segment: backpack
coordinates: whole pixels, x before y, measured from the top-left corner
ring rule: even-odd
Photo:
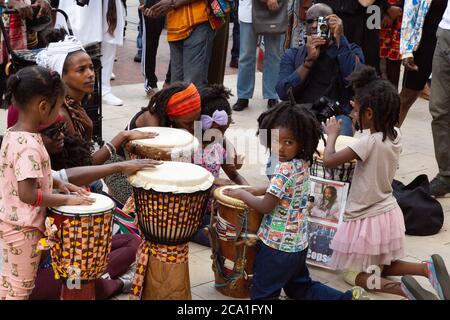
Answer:
[[[443,225],[444,219],[443,209],[440,203],[430,195],[429,186],[429,181],[427,176],[423,174],[416,177],[412,182],[405,186],[401,181],[394,180],[392,184],[393,190],[393,194],[403,212],[406,230],[406,235],[423,236],[433,235],[439,232]]]

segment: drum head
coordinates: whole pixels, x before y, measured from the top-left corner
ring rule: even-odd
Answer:
[[[336,141],[335,148],[336,152],[337,152],[343,149],[357,141],[357,138],[352,137],[348,136],[345,136],[339,135]],[[320,139],[319,142],[317,149],[319,151],[320,155],[319,159],[322,159],[325,148],[324,142]],[[328,138],[325,134],[325,140]]]
[[[214,191],[214,198],[220,203],[227,206],[240,209],[247,209],[248,207],[244,202],[238,199],[233,198],[224,194],[225,189],[226,190],[232,189],[247,188],[251,186],[235,185],[231,185],[229,186],[225,186],[218,188]]]
[[[114,209],[115,205],[114,201],[110,198],[104,195],[95,193],[92,193],[88,196],[97,200],[91,205],[73,206],[61,206],[53,208],[50,208],[51,211],[62,214],[68,216],[74,215],[78,216],[83,215],[92,215],[98,213],[102,213],[109,210]]]
[[[194,164],[182,162],[168,161],[161,164],[152,169],[138,171],[136,174],[129,177],[129,181],[132,186],[136,188],[142,188],[148,190],[152,189],[158,192],[185,193],[193,193],[199,191],[204,191],[210,188],[214,182],[214,178],[211,173],[202,167]]]
[[[146,132],[155,132],[159,134],[158,136],[152,139],[145,139],[133,140],[129,143],[165,150],[171,150],[177,148],[182,148],[180,149],[188,148],[192,150],[195,147],[199,146],[198,141],[192,134],[184,130],[172,128],[162,127],[143,127],[134,129],[135,130]]]

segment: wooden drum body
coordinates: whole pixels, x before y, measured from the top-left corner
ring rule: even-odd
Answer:
[[[170,161],[172,162],[165,162],[153,169],[140,171],[128,178],[133,188],[137,217],[139,226],[146,239],[147,261],[147,272],[141,275],[145,278],[142,290],[142,298],[151,300],[170,299],[191,299],[188,262],[188,243],[190,239],[200,227],[209,197],[214,178],[207,170],[194,164]]]
[[[215,276],[215,281],[216,289],[226,296],[237,298],[248,298],[250,295],[250,288],[253,272],[253,267],[256,255],[256,249],[254,246],[257,240],[256,234],[261,224],[262,216],[254,210],[249,208],[242,201],[224,195],[222,191],[232,188],[240,188],[244,186],[225,186],[215,190],[214,197],[218,204],[218,209],[217,218],[215,224],[209,227],[213,254],[213,269]]]
[[[111,247],[114,203],[110,198],[100,194],[91,193],[90,197],[96,198],[96,202],[90,206],[63,206],[49,209],[49,216],[54,219],[54,224],[57,228],[56,235],[57,243],[51,247],[51,254],[55,276],[63,281],[63,287],[61,297],[63,299],[78,299],[95,300],[95,292],[94,281],[102,276],[106,270]],[[69,288],[68,284],[72,282],[73,286],[76,282],[80,283],[80,287]]]
[[[313,163],[310,169],[311,176],[319,177],[324,179],[338,181],[351,183],[354,171],[356,164],[356,160],[339,166],[336,168],[326,168],[323,163],[323,156],[325,148],[322,140],[318,144],[318,149],[320,156],[315,155]],[[345,148],[357,140],[356,138],[345,136],[338,136],[335,148],[336,152],[341,150]]]
[[[168,161],[187,162],[191,163],[194,151],[199,147],[199,141],[191,134],[184,130],[172,128],[160,127],[143,127],[141,128],[133,129],[146,132],[155,132],[159,134],[158,136],[152,139],[148,139],[134,140],[129,142],[124,146],[127,153],[127,157],[131,159],[141,158]]]

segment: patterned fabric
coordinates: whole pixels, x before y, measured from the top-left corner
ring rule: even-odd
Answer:
[[[112,211],[108,211],[101,215],[74,217],[65,216],[61,226],[58,226],[57,237],[58,241],[51,248],[52,262],[56,279],[60,278],[65,279],[76,276],[82,280],[89,281],[96,280],[105,272],[111,248],[113,213]]]
[[[227,15],[229,15],[233,6],[233,1],[225,0],[208,0],[208,2],[209,6],[207,8],[210,21],[211,24],[214,29],[218,28],[225,23],[226,23],[226,19]]]
[[[309,181],[308,164],[302,160],[294,159],[288,162],[279,163],[276,168],[271,180],[270,184],[266,192],[280,199],[279,203],[273,211],[269,214],[264,215],[260,228],[258,232],[258,237],[268,246],[277,250],[288,252],[300,252],[307,248],[308,244],[307,222],[305,213],[309,188]]]
[[[124,204],[132,194],[133,190],[131,185],[128,181],[126,174],[119,172],[121,173],[116,173],[103,178],[104,181],[108,188],[108,193],[122,204]],[[126,160],[125,158],[117,154],[109,158],[104,164],[114,163],[118,163]]]
[[[220,143],[215,143],[207,145],[204,149],[199,148],[194,155],[194,163],[201,166],[210,172],[215,178],[219,178],[221,166],[224,162],[226,158],[226,151]]]
[[[45,148],[40,134],[24,132],[18,132],[7,130],[5,134],[0,152],[0,195],[0,219],[9,224],[22,227],[34,227],[44,231],[44,221],[46,213],[46,208],[40,207],[34,207],[20,201],[18,191],[18,181],[22,181],[28,179],[36,179],[38,188],[42,190],[43,193],[52,192],[53,182],[49,155]]]
[[[285,40],[284,47],[286,49],[293,48],[297,48],[304,45],[304,37],[306,30],[306,23],[300,19],[299,13],[301,9],[304,2],[312,2],[307,0],[289,0],[288,7],[288,27]]]
[[[404,6],[403,13],[403,17],[401,29],[400,48],[400,54],[403,59],[413,56],[413,52],[416,51],[420,43],[422,34],[422,30],[425,19],[427,13],[432,0],[406,0]]]
[[[380,57],[384,59],[388,59],[396,61],[401,59],[400,50],[400,37],[402,22],[401,18],[397,18],[393,23],[392,27],[382,27],[380,31]],[[395,6],[399,6],[400,1],[396,0],[388,0],[389,4]]]
[[[130,300],[140,300],[145,282],[145,277],[147,270],[150,255],[151,255],[163,263],[176,264],[186,263],[188,260],[189,247],[187,243],[175,246],[169,246],[158,244],[143,240],[138,250],[136,257],[137,268],[129,297]]]
[[[9,36],[10,43],[13,50],[27,50],[27,38],[26,27],[25,23],[18,14],[3,14],[1,18],[2,18],[7,32]],[[7,63],[9,59],[7,49],[3,39],[1,42],[1,48],[0,63],[3,64]]]
[[[69,113],[70,119],[73,124],[76,134],[81,135],[79,136],[87,138],[86,137],[87,130],[86,129],[81,122],[75,119],[76,115],[75,116],[75,111],[77,111],[86,112],[79,101],[77,101],[73,98],[68,95],[67,95],[65,99],[65,101],[64,105]]]

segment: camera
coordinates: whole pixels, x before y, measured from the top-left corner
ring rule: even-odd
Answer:
[[[314,103],[310,105],[309,110],[315,115],[317,119],[320,123],[325,122],[329,117],[336,116],[344,114],[340,106],[340,103],[325,96],[322,97]]]
[[[79,6],[83,7],[87,5],[89,5],[90,0],[76,0],[76,4]]]
[[[326,17],[318,17],[317,24],[317,35],[326,39],[330,38],[331,34],[331,32]]]

